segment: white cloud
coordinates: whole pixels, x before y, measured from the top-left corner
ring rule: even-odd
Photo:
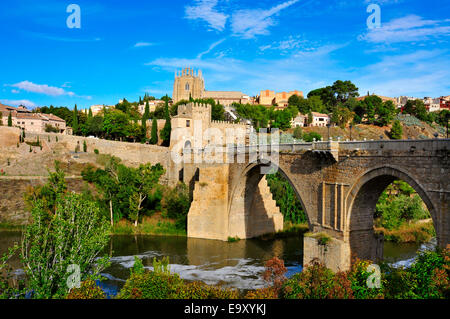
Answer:
[[[16,106],[23,105],[27,107],[32,108],[36,107],[36,104],[31,101],[27,100],[14,100],[2,99],[0,102],[3,104],[11,106]]]
[[[210,47],[205,51],[198,54],[197,58],[200,59],[204,56],[203,55],[210,53],[213,49],[222,43],[227,39],[225,38],[224,38],[217,41],[210,45]]]
[[[75,93],[71,92],[68,92],[61,88],[49,86],[45,84],[44,85],[38,84],[33,83],[29,81],[23,81],[18,83],[10,85],[11,87],[15,87],[28,92],[38,93],[53,96],[60,96],[62,95],[75,96]]]
[[[444,95],[450,90],[450,86],[447,79],[450,77],[450,67],[449,52],[446,50],[435,49],[433,50],[422,50],[411,53],[395,55],[385,56],[378,62],[367,66],[357,71],[353,77],[360,87],[360,92],[365,92],[368,90],[383,95],[396,97],[400,95],[421,96],[437,96]]]
[[[12,88],[11,93],[16,94],[20,93],[20,91],[13,89]]]
[[[394,43],[405,42],[422,41],[427,40],[431,37],[447,36],[450,35],[450,26],[446,20],[441,21],[437,20],[426,20],[419,16],[415,15],[409,15],[404,17],[392,20],[390,22],[382,24],[380,28],[371,29],[366,34],[359,36],[359,40],[365,40],[372,43]]]
[[[8,85],[6,86],[14,87],[24,91],[52,96],[62,96],[77,97],[89,100],[91,100],[93,96],[78,95],[73,92],[64,90],[63,88],[55,87],[44,84],[36,84],[29,81],[24,81],[14,84]],[[66,84],[71,82],[67,82],[63,84],[63,87],[70,87]],[[20,93],[20,91],[13,89],[14,93]]]
[[[261,46],[258,48],[262,51],[271,50],[275,50],[285,52],[300,49],[303,43],[307,42],[305,41],[300,39],[300,36],[289,36],[286,40],[278,41],[274,42],[271,44]]]
[[[193,20],[200,19],[206,21],[212,29],[219,31],[223,31],[225,27],[226,22],[229,16],[215,9],[216,5],[218,4],[218,0],[195,0],[195,4],[191,6],[185,6],[185,18]]]
[[[231,20],[232,27],[232,31],[234,35],[247,39],[253,38],[257,35],[265,35],[269,34],[268,28],[277,24],[277,23],[273,16],[277,14],[281,11],[293,5],[300,0],[291,0],[280,4],[276,6],[266,10],[260,9],[251,9],[239,10],[233,13]]]
[[[156,45],[154,43],[146,42],[138,42],[134,45],[135,49],[137,47],[144,47]]]

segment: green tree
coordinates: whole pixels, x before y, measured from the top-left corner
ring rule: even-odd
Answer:
[[[392,139],[401,139],[403,135],[403,129],[401,124],[399,120],[394,121],[394,122],[390,131],[390,135]]]
[[[9,112],[8,119],[8,126],[11,127],[12,127],[12,116],[11,112]]]
[[[3,116],[2,112],[0,112],[0,126],[4,125],[3,124],[2,118]]]
[[[69,277],[74,270],[70,271],[69,265],[78,265],[80,272],[81,281],[91,278],[95,278],[108,264],[108,257],[97,259],[109,240],[109,228],[103,217],[97,204],[84,195],[67,192],[63,172],[57,167],[57,171],[50,174],[50,179],[48,184],[31,193],[39,193],[40,196],[30,197],[32,223],[26,227],[22,241],[20,257],[26,277],[28,288],[33,298],[63,298],[68,292],[69,288],[67,284]]]
[[[152,122],[151,135],[150,140],[150,144],[156,145],[158,142],[158,134],[157,119],[155,118],[153,118]]]
[[[90,119],[94,116],[93,115],[91,108],[89,108],[88,117],[88,119]]]
[[[77,106],[76,103],[73,112],[72,123],[72,127],[74,135],[78,134],[79,127],[78,116]]]
[[[170,112],[169,114],[168,100],[169,102],[167,95],[166,95],[164,111],[165,113],[165,118],[166,122],[163,128],[160,133],[160,137],[163,141],[163,144],[167,146],[170,144],[171,125]]]
[[[147,198],[157,186],[160,178],[164,173],[163,167],[159,164],[152,166],[148,164],[143,165],[141,164],[138,169],[129,169],[133,174],[133,190],[132,194],[130,198],[130,217],[134,222],[134,226],[137,227],[141,211],[143,207],[144,202]]]
[[[294,129],[293,136],[296,139],[301,139],[303,134],[303,131],[301,127],[297,127]]]
[[[119,138],[121,140],[129,135],[130,131],[130,126],[129,119],[128,115],[119,110],[110,110],[112,111],[105,112],[105,116],[103,122],[103,129],[108,137],[111,137],[115,139]]]

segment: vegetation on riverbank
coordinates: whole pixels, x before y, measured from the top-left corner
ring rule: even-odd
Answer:
[[[304,268],[302,272],[294,275],[289,280],[284,276],[287,271],[283,261],[276,257],[266,262],[263,277],[267,284],[265,288],[243,291],[237,289],[227,288],[217,285],[207,285],[199,281],[188,282],[180,278],[178,274],[171,273],[168,258],[158,261],[154,259],[153,264],[153,271],[145,269],[140,259],[135,256],[135,263],[131,271],[130,276],[116,298],[121,299],[448,299],[450,295],[450,247],[443,251],[425,251],[420,253],[410,268],[394,268],[386,264],[380,265],[379,277],[371,265],[371,261],[355,260],[349,271],[335,273],[316,260]],[[104,298],[99,289],[90,281],[86,281],[81,288],[72,290],[68,297],[81,299]]]
[[[375,231],[383,234],[386,241],[399,242],[416,242],[420,243],[428,241],[435,236],[435,232],[431,216],[421,198],[409,184],[399,180],[390,184],[382,194],[376,206],[375,219]]]

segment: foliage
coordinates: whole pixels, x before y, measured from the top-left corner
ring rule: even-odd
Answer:
[[[111,223],[115,220],[121,219],[123,217],[135,222],[136,227],[141,216],[151,212],[154,208],[158,206],[161,198],[161,192],[159,184],[159,179],[165,173],[163,168],[159,163],[153,166],[150,164],[142,164],[137,168],[128,167],[122,164],[115,158],[110,158],[103,169],[94,170],[92,167],[88,167],[82,171],[83,179],[96,185],[101,195],[95,198],[102,208],[105,215],[110,215]]]
[[[304,268],[302,272],[294,275],[283,284],[283,297],[287,299],[322,299],[327,298],[333,285],[334,276],[333,272],[321,264],[315,259],[311,264]]]
[[[273,259],[268,260],[265,264],[265,270],[263,274],[263,279],[267,282],[277,291],[279,291],[286,279],[285,274],[287,272],[287,268],[284,265],[284,261],[276,257],[271,258]]]
[[[267,182],[272,194],[273,198],[276,202],[276,203],[284,217],[285,222],[291,222],[297,224],[306,222],[306,216],[303,210],[301,203],[298,198],[293,188],[287,179],[279,172],[275,173],[277,174],[266,175]]]
[[[314,141],[319,141],[323,138],[322,137],[319,133],[313,132],[308,132],[310,133],[305,133],[303,136],[303,140],[306,142],[310,143]]]
[[[430,216],[429,212],[424,207],[424,205],[419,195],[415,193],[414,189],[406,183],[402,181],[395,181],[383,192],[376,206],[376,210],[375,217],[379,225],[389,230],[398,229],[403,223],[413,221],[429,218]]]
[[[70,274],[67,270],[69,265],[75,264],[80,267],[81,280],[94,277],[106,266],[108,261],[107,257],[96,259],[109,240],[109,228],[103,217],[97,204],[83,195],[72,193],[67,193],[67,188],[62,171],[57,166],[56,173],[50,173],[49,183],[31,191],[27,198],[31,208],[32,222],[26,227],[21,247],[21,261],[24,266],[27,282],[33,298],[59,298],[64,297],[68,290],[66,282]]]
[[[158,143],[158,134],[157,119],[153,117],[151,131],[150,144],[155,145]]]
[[[46,124],[45,127],[45,132],[50,133],[59,133],[59,129],[49,124]]]
[[[301,127],[297,127],[294,129],[293,136],[296,139],[302,139],[303,133],[303,131]]]
[[[368,267],[373,263],[370,261],[356,259],[353,263],[350,271],[347,276],[351,283],[351,289],[353,293],[354,298],[359,299],[379,299],[384,297],[383,291],[385,283],[381,282],[381,288],[372,288],[368,287],[367,281],[369,277],[374,272],[369,272]]]
[[[394,121],[394,122],[390,131],[390,137],[393,139],[401,139],[403,135],[403,129],[401,124],[399,120]]]
[[[162,140],[164,145],[168,146],[170,144],[171,126],[171,121],[169,109],[168,104],[168,99],[165,100],[164,113],[166,122],[163,128],[160,133],[160,137]]]
[[[113,110],[105,112],[103,123],[103,129],[106,134],[106,136],[115,139],[122,139],[130,135],[130,125],[129,118],[126,114],[119,110]]]
[[[88,279],[80,283],[80,288],[73,288],[69,293],[66,298],[67,299],[106,299],[106,295],[93,279]]]
[[[170,189],[166,190],[161,204],[166,213],[168,217],[176,220],[176,224],[178,229],[186,229],[187,225],[187,215],[189,211],[191,200],[189,194],[189,190],[187,186],[183,183],[178,183],[175,187]]]

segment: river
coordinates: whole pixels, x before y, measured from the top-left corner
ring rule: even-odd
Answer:
[[[232,287],[242,289],[252,289],[265,287],[265,283],[262,277],[265,262],[275,256],[284,260],[288,277],[302,270],[303,248],[303,237],[296,237],[267,240],[258,239],[244,240],[232,243],[217,241],[181,237],[159,236],[144,236],[125,235],[121,236],[113,236],[105,252],[111,256],[111,266],[102,273],[108,279],[100,283],[101,287],[110,295],[115,295],[129,276],[135,255],[139,256],[148,269],[152,269],[152,262],[153,258],[169,257],[171,271],[177,273],[185,280],[198,280],[210,284],[221,284],[225,287]],[[418,250],[434,247],[435,241],[423,245],[417,244],[401,244],[385,243],[384,254],[386,260],[395,265],[409,265],[413,260]],[[21,232],[0,232],[0,254],[6,252],[8,247],[21,240]],[[12,263],[13,267],[20,267],[18,260],[14,259]]]

